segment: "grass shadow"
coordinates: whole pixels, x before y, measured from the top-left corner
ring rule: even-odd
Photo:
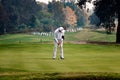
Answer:
[[[26,72],[26,70],[17,69],[5,68],[0,67],[0,72]]]
[[[110,34],[109,34],[105,31],[93,30],[95,32],[108,35],[112,35],[116,33],[114,32],[113,32]]]

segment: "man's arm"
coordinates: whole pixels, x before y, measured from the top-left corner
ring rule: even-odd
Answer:
[[[57,36],[57,32],[54,32],[54,39],[56,42],[57,43],[58,43]]]

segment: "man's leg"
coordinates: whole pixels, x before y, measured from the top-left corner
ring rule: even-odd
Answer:
[[[63,48],[63,40],[60,45],[60,58],[63,59],[64,59]]]
[[[54,42],[54,46],[53,53],[53,57],[51,58],[55,59],[56,57],[57,48],[57,44],[55,40]]]

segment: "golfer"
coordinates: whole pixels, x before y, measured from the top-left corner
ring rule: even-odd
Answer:
[[[56,58],[57,46],[60,48],[60,59],[64,59],[63,49],[63,45],[64,35],[65,31],[63,27],[61,27],[57,28],[54,32],[54,44],[53,57],[51,58],[55,59]]]

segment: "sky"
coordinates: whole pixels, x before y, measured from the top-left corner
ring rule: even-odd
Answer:
[[[89,9],[89,12],[87,12],[89,16],[90,15],[94,12],[94,5],[92,3],[86,2],[86,10]],[[92,1],[93,1],[94,0],[92,0]]]
[[[88,7],[90,11],[93,11],[93,7],[94,7],[92,3],[86,2],[86,10]],[[43,2],[48,4],[49,1],[51,2],[52,0],[37,0],[35,1]],[[92,2],[94,1],[96,0],[92,0]]]
[[[48,4],[49,1],[53,1],[51,0],[37,0],[35,1],[43,2]]]
[[[47,3],[50,1],[51,2],[53,0],[35,0],[37,1]],[[61,1],[59,0],[58,0],[56,1]],[[78,0],[76,0],[76,1],[77,1]]]
[[[47,3],[50,1],[53,1],[51,0],[35,0],[37,1]],[[93,5],[87,2],[88,3],[86,3],[88,8],[92,8],[93,6]],[[94,1],[96,0],[91,0]]]

